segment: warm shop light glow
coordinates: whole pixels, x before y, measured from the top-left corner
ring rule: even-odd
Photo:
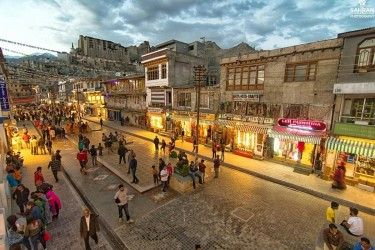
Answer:
[[[154,127],[159,128],[163,128],[162,119],[162,117],[156,116],[151,116],[150,119],[151,126]]]
[[[274,151],[278,151],[280,146],[280,142],[278,138],[274,138]]]

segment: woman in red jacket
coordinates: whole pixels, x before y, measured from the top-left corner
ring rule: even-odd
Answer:
[[[79,161],[81,169],[80,170],[83,174],[87,174],[86,165],[86,164],[88,161],[87,154],[86,150],[82,150],[82,148],[78,154],[77,152],[77,158]]]
[[[43,184],[45,181],[45,180],[42,173],[42,167],[37,167],[37,171],[34,174],[34,183],[36,186],[37,181],[41,181]]]

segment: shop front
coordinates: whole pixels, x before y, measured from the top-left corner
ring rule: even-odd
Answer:
[[[147,123],[150,130],[154,132],[158,132],[166,129],[166,117],[164,113],[162,108],[156,108],[150,107],[148,108],[147,119]]]
[[[352,124],[336,123],[334,129],[335,137],[329,137],[326,142],[326,147],[327,151],[326,156],[323,175],[324,179],[329,180],[338,166],[345,166],[345,177],[347,185],[357,185],[364,190],[374,191],[375,185],[375,128],[371,126],[358,125]]]
[[[113,121],[119,121],[121,117],[121,111],[117,109],[113,109],[107,108],[107,119]]]
[[[171,117],[172,118],[173,130],[177,130],[179,136],[183,130],[185,134],[185,139],[189,142],[193,142],[196,136],[197,114],[196,112],[184,112],[180,111],[178,112],[174,112]],[[200,143],[207,144],[213,139],[213,128],[215,121],[215,114],[201,113],[199,120],[199,137]]]
[[[327,127],[326,123],[319,121],[304,120],[294,119],[280,118],[277,125],[269,132],[268,145],[269,151],[268,156],[283,163],[290,163],[295,166],[299,165],[307,168],[316,169],[320,169],[321,165],[322,153],[324,148],[324,144],[322,144],[322,140],[325,136]]]

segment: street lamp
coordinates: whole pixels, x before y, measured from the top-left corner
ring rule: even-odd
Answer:
[[[206,72],[206,68],[202,65],[197,65],[199,66],[194,66],[194,80],[196,88],[197,106],[197,114],[196,133],[196,139],[197,143],[196,154],[198,154],[199,142],[199,129],[200,109],[200,97],[201,87],[206,80],[207,75]]]

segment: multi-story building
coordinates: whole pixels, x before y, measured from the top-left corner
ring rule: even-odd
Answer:
[[[213,42],[207,42],[203,40],[190,43],[190,44],[174,40],[167,41],[153,48],[153,52],[146,54],[142,56],[142,63],[145,68],[145,74],[146,80],[148,113],[150,123],[149,126],[157,130],[172,130],[176,124],[177,120],[174,120],[172,112],[175,107],[173,100],[177,100],[174,94],[174,89],[185,88],[189,89],[195,85],[194,78],[194,66],[203,65],[206,69],[207,79],[204,85],[208,87],[218,85],[220,81],[220,58],[227,56],[232,56],[239,53],[254,51],[252,47],[241,44],[231,49],[226,50],[219,47]],[[208,95],[207,100],[209,99],[210,95]],[[215,113],[210,114],[215,116]]]
[[[339,34],[338,38],[344,41],[338,73],[337,82],[332,89],[335,96],[335,104],[333,120],[333,136],[328,139],[326,144],[327,150],[327,154],[324,173],[327,178],[334,171],[337,165],[345,165],[346,169],[346,175],[349,183],[355,183],[359,182],[358,186],[373,191],[375,186],[375,76],[375,28],[368,28]]]
[[[144,75],[134,75],[107,81],[103,83],[105,86],[105,108],[107,112],[104,113],[106,118],[113,120],[120,120],[127,123],[138,126],[146,127],[146,97],[145,80]]]
[[[287,163],[300,166],[315,166],[319,164],[322,146],[321,140],[330,124],[334,99],[332,92],[336,79],[342,43],[342,38],[338,38],[266,51],[257,52],[241,56],[223,59],[221,63],[221,94],[220,113],[215,130],[237,154],[252,157],[256,154],[260,157],[269,157]]]
[[[109,41],[81,35],[80,34],[78,42],[78,50],[80,54],[86,56],[95,58],[96,57],[105,59],[110,60],[128,62],[130,61],[128,53],[127,48],[120,44]]]

